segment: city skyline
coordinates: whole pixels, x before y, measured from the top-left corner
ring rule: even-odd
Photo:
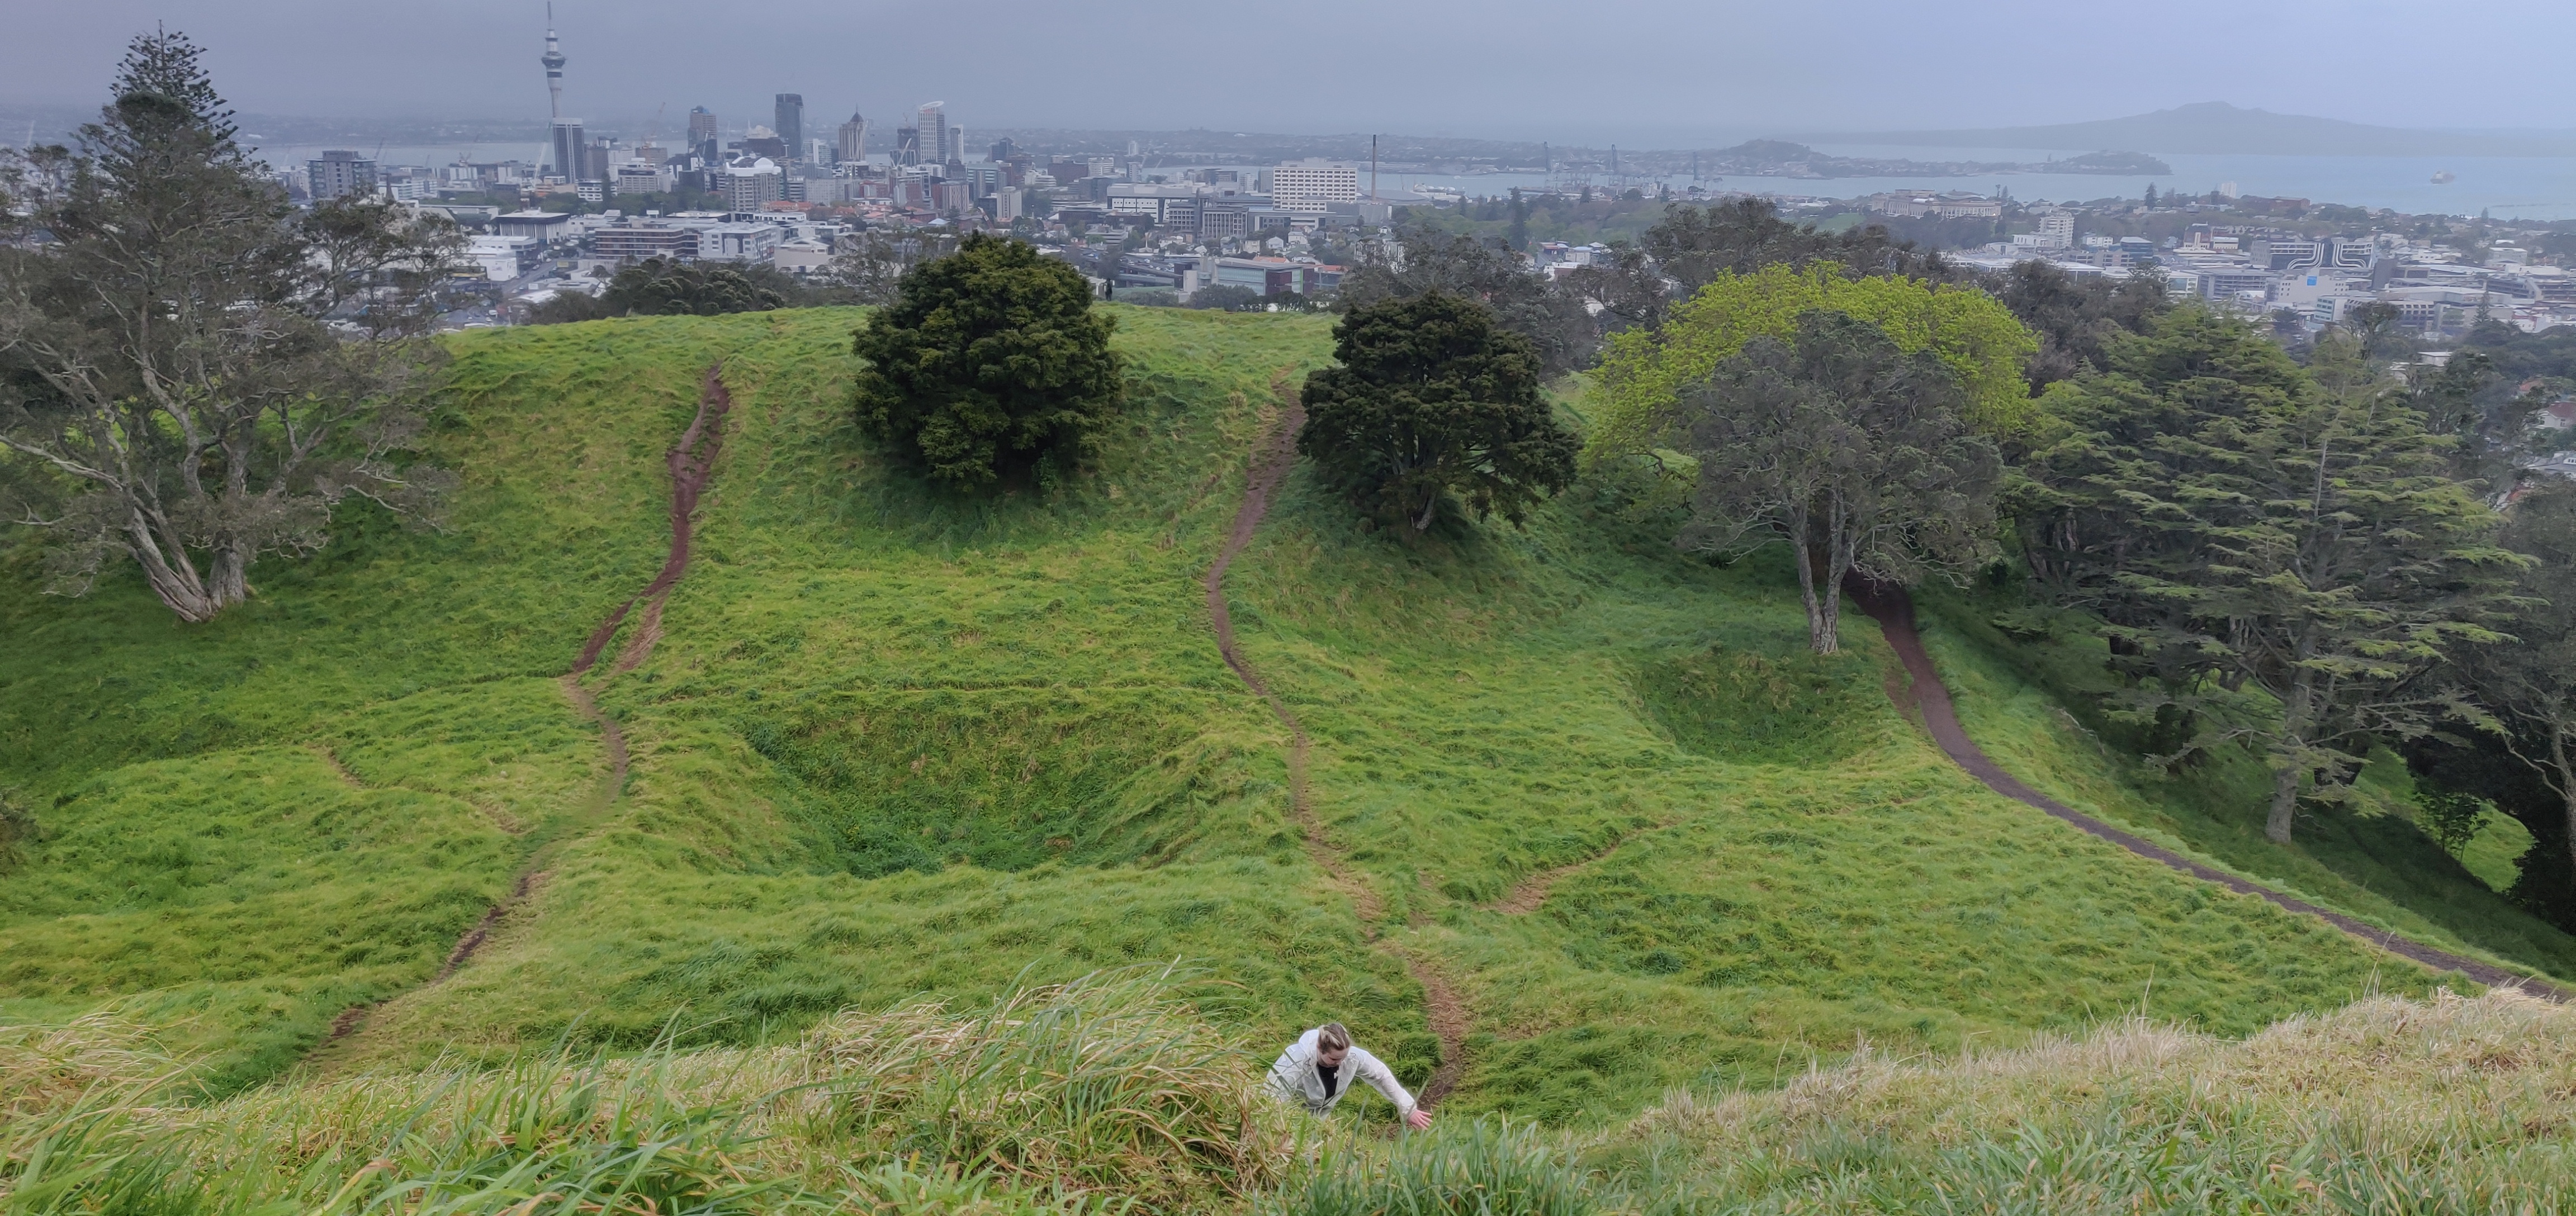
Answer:
[[[2025,124],[2103,118],[2206,100],[2403,127],[2576,128],[2576,110],[2542,73],[2487,73],[2476,90],[2322,90],[2309,73],[2283,70],[2283,47],[2299,47],[2299,62],[2493,53],[2492,30],[2511,26],[2532,46],[2576,35],[2576,12],[2525,0],[2487,5],[2482,23],[2413,20],[2394,3],[2290,0],[2259,6],[2178,0],[2151,18],[2003,0],[1966,12],[1866,0],[1825,12],[1629,0],[1564,24],[1558,11],[1507,4],[1462,21],[1446,11],[1325,4],[1315,21],[1356,30],[1329,50],[1260,49],[1275,38],[1251,17],[1154,2],[1101,16],[1008,2],[977,24],[977,55],[849,56],[847,47],[918,44],[935,16],[909,6],[794,4],[764,8],[761,27],[674,42],[663,33],[688,10],[662,0],[616,7],[558,3],[553,16],[570,62],[562,111],[597,124],[705,105],[735,126],[759,120],[780,93],[802,94],[810,112],[870,114],[878,124],[937,97],[969,128],[1161,129],[1198,126],[1281,132],[1373,129],[1498,138],[1691,143],[1769,128],[1817,130]],[[247,113],[534,120],[548,102],[527,60],[549,17],[542,3],[472,0],[418,12],[281,3],[167,4],[107,0],[22,13],[0,60],[0,100],[15,105],[88,105],[128,35],[161,22],[194,36],[233,103]],[[1169,60],[1176,29],[1193,45],[1242,46],[1232,87],[1174,87],[1160,72],[1099,72],[1090,65]],[[2139,70],[2104,71],[2105,46]],[[2396,23],[2411,23],[2401,52],[2387,42]],[[2152,34],[2190,34],[2158,53]]]

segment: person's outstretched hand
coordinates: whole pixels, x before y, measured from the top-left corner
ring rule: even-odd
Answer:
[[[1406,1116],[1406,1122],[1412,1128],[1418,1130],[1427,1129],[1431,1123],[1431,1116],[1425,1111],[1417,1107]]]

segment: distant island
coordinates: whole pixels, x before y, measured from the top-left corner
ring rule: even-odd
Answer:
[[[2102,151],[2038,162],[1944,161],[1832,156],[1804,144],[1774,139],[1758,139],[1709,153],[1703,171],[1732,176],[1773,176],[1808,179],[1863,177],[1952,177],[2031,173],[2086,174],[2137,176],[2170,175],[2173,169],[2163,161],[2145,153]]]
[[[2142,147],[2168,154],[2543,157],[2576,155],[2576,131],[2447,131],[2386,127],[2311,116],[2281,114],[2212,101],[2119,118],[2051,125],[1968,129],[1816,133],[1798,137],[1818,141],[1958,148],[2055,148]]]

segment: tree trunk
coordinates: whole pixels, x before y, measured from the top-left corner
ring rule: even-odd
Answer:
[[[1829,647],[1828,626],[1818,597],[1814,569],[1814,555],[1807,534],[1808,515],[1802,508],[1790,512],[1791,533],[1795,539],[1793,547],[1802,600],[1810,628],[1810,646],[1818,653],[1827,653]]]
[[[2552,762],[2557,771],[2557,784],[2561,793],[2571,862],[2576,862],[2576,773],[2570,772],[2566,743],[2566,727],[2558,721],[2553,721],[2551,727],[2551,750]]]
[[[2294,815],[2301,769],[2294,765],[2282,765],[2276,769],[2275,788],[2266,825],[2266,837],[2274,843],[2286,845],[2292,842]]]
[[[131,515],[127,527],[129,545],[143,571],[147,584],[159,599],[184,622],[201,623],[212,619],[225,604],[210,593],[181,549],[166,557],[161,544],[139,510]]]
[[[1420,515],[1411,525],[1418,532],[1425,532],[1434,520],[1442,495],[1440,488],[1435,485],[1431,490],[1427,501]]]
[[[2284,721],[2280,744],[2274,748],[2276,769],[2275,789],[2266,824],[2266,837],[2274,843],[2286,845],[2292,842],[2294,815],[2300,774],[2308,767],[2301,759],[2306,724],[2313,695],[2312,678],[2304,668],[2293,678],[2288,697],[2283,698]]]

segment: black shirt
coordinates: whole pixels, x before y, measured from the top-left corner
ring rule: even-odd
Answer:
[[[1329,1066],[1318,1063],[1315,1069],[1325,1085],[1327,1099],[1332,1097],[1337,1089],[1337,1081],[1336,1076],[1339,1066]]]

